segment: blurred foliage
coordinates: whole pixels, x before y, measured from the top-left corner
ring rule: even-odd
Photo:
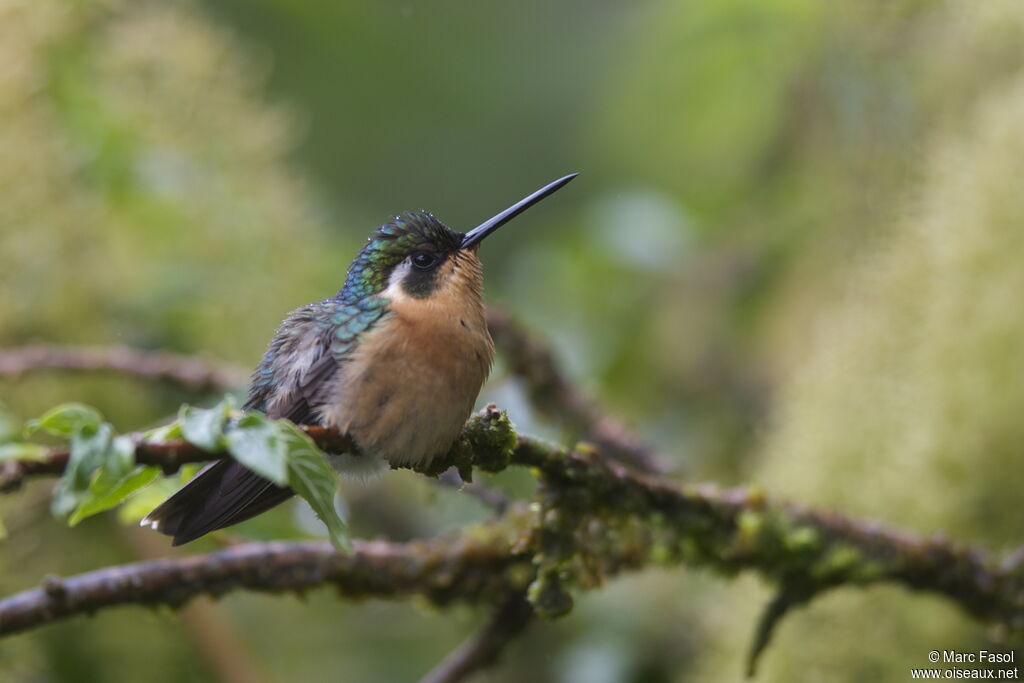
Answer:
[[[921,192],[891,236],[859,264],[836,308],[820,317],[814,331],[815,344],[780,396],[776,425],[768,437],[760,477],[769,489],[796,499],[919,530],[943,530],[954,537],[983,539],[995,547],[1016,547],[1024,536],[1024,519],[1017,513],[1024,470],[1020,449],[1024,433],[1019,411],[1024,403],[1024,330],[1015,311],[1024,287],[1022,218],[1024,202],[1016,181],[1024,171],[1024,139],[1019,125],[1024,115],[1024,74],[980,100],[965,124],[949,134],[929,155]],[[948,606],[901,593],[876,590],[815,606],[775,644],[786,653],[766,669],[764,680],[788,681],[814,670],[831,681],[858,681],[923,664],[923,654],[935,648],[1008,649],[1004,634],[983,632],[964,615],[951,612]],[[749,593],[729,596],[741,618],[751,619]],[[841,633],[859,632],[856,640],[843,638]],[[1024,27],[1024,11],[1015,17]]]
[[[340,552],[352,553],[346,525],[333,505],[338,481],[325,456],[304,432],[287,419],[272,420],[258,412],[244,414],[238,409],[233,397],[229,395],[216,405],[207,409],[183,405],[175,422],[141,434],[142,443],[165,443],[179,439],[207,451],[223,450],[240,463],[280,487],[289,487],[309,505],[328,530],[330,540]],[[67,450],[67,465],[54,490],[51,510],[56,517],[67,519],[68,526],[75,526],[83,520],[120,505],[156,480],[160,472],[159,467],[136,465],[136,444],[131,434],[115,435],[113,426],[94,408],[77,403],[56,406],[40,417],[28,421],[22,431],[27,439],[44,435],[55,437]],[[0,433],[0,460],[45,460],[47,448],[34,441],[3,441]],[[126,521],[150,523],[141,516],[132,517],[130,508],[118,513]],[[147,512],[164,500],[160,497],[149,501]],[[149,492],[164,493],[164,486],[149,487]],[[168,477],[177,483],[179,474]]]
[[[270,273],[287,273],[284,263],[297,262],[327,240],[302,182],[282,162],[290,143],[288,118],[259,101],[260,76],[222,31],[194,18],[192,12],[158,3],[13,3],[3,5],[3,120],[4,162],[0,168],[4,199],[0,204],[0,334],[6,345],[41,339],[46,341],[172,347],[246,362],[258,354],[282,312],[317,294],[308,281],[283,276],[270,287],[256,285]],[[153,419],[154,407],[143,394],[116,405],[136,419]],[[305,263],[306,271],[341,274],[344,263]],[[20,395],[7,401],[28,413],[39,410],[36,401],[24,408]]]
[[[1024,13],[1013,0],[828,3],[820,0],[661,0],[508,4],[404,1],[208,0],[204,2],[8,0],[0,12],[0,342],[120,343],[200,353],[251,366],[287,310],[334,292],[366,231],[392,213],[421,206],[463,229],[562,172],[584,173],[567,191],[498,234],[484,251],[489,299],[506,306],[555,344],[576,379],[657,442],[689,476],[736,482],[756,478],[773,492],[926,531],[1009,544],[1021,536],[1014,484],[1020,481],[1021,333],[1017,308],[1022,141]],[[645,575],[586,598],[567,620],[538,628],[513,647],[492,680],[733,680],[739,678],[756,611],[769,596],[753,583]],[[236,596],[216,613],[240,633],[242,654],[279,680],[407,680],[427,670],[483,616],[421,613],[402,605],[347,606],[319,593],[309,602]],[[882,589],[829,596],[783,624],[758,680],[899,680],[932,649],[968,648],[994,637],[937,601]],[[159,680],[215,680],[218,668],[196,634],[172,616],[131,611],[61,625],[3,642],[0,665],[5,680],[28,681]],[[0,558],[5,593],[31,584],[46,572],[72,573],[138,556],[139,540],[100,514],[68,533],[48,518],[45,486],[0,501],[10,534]],[[344,484],[354,535],[428,536],[485,514],[477,504],[403,472],[371,485]],[[123,379],[35,376],[2,384],[4,406],[21,419],[70,399],[96,405],[122,430],[154,424],[188,396]],[[297,505],[249,523],[237,533],[261,537],[319,532]],[[524,430],[553,434],[499,371],[481,400],[498,399]],[[525,482],[498,478],[512,492]]]

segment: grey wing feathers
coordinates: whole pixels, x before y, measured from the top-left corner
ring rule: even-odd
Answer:
[[[333,326],[325,322],[321,302],[297,310],[288,317],[277,332],[253,377],[246,408],[260,410],[272,418],[285,418],[299,424],[316,424],[320,418],[318,409],[333,387],[339,364],[332,352]],[[210,464],[143,520],[142,524],[174,538],[173,545],[180,545],[213,531],[248,519],[284,501],[294,494],[290,488],[277,486],[231,459]]]
[[[244,408],[260,410],[272,418],[286,418],[298,423],[313,423],[319,418],[315,413],[326,393],[333,384],[332,380],[339,366],[331,351],[333,327],[324,319],[322,310],[326,301],[295,310],[282,324],[253,376],[248,399]]]

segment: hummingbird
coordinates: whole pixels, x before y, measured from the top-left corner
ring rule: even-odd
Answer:
[[[552,182],[464,234],[450,228],[426,211],[406,212],[375,229],[348,268],[344,285],[335,296],[295,309],[283,320],[251,378],[245,409],[260,411],[272,419],[285,418],[295,423],[333,427],[351,436],[359,453],[329,455],[334,469],[366,478],[393,465],[425,465],[451,447],[470,414],[494,358],[494,348],[485,319],[482,266],[477,253],[482,240],[522,212],[574,180],[575,172]],[[279,486],[231,459],[211,463],[142,520],[141,524],[172,537],[175,546],[251,518],[294,496],[292,489]]]

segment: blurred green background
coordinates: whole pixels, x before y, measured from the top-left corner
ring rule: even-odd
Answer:
[[[48,342],[168,349],[252,367],[286,311],[335,292],[369,229],[401,210],[424,208],[463,230],[560,174],[581,171],[576,183],[504,230],[483,247],[488,300],[509,310],[553,345],[573,379],[672,457],[676,476],[734,484],[756,481],[775,494],[902,526],[1003,547],[1021,543],[1024,426],[1024,267],[1024,5],[1012,0],[829,3],[822,0],[660,0],[499,3],[296,0],[3,0],[0,4],[0,346]],[[239,594],[177,614],[128,608],[56,625],[0,642],[0,678],[5,681],[410,681],[427,671],[483,620],[473,609],[434,613],[421,605],[342,602],[324,589],[300,599]],[[650,570],[579,597],[569,618],[539,625],[512,646],[486,681],[738,681],[757,612],[772,592],[753,576],[723,579],[687,570]],[[758,681],[903,681],[932,649],[1006,648],[1003,638],[936,599],[885,587],[836,591],[785,621],[763,660]],[[10,537],[0,545],[0,587],[5,594],[36,584],[45,573],[67,574],[169,551],[162,538],[136,533],[107,513],[70,530],[48,516],[48,483],[38,482],[0,501]],[[69,399],[97,405],[122,431],[145,427],[198,397],[128,379],[43,373],[0,382],[4,410],[23,419]],[[488,515],[473,499],[394,472],[378,482],[344,486],[356,535],[401,538],[433,535]],[[520,387],[498,368],[479,401],[497,400],[524,431],[568,439],[529,410]],[[294,503],[238,529],[254,539],[320,534],[305,507]],[[504,477],[497,484],[528,494],[529,478]]]

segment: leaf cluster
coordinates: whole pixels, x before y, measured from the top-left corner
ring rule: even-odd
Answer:
[[[304,432],[287,420],[271,420],[261,413],[239,411],[230,395],[212,408],[182,407],[175,422],[137,436],[116,435],[113,426],[94,408],[78,403],[63,404],[26,423],[22,432],[23,438],[0,443],[0,461],[43,458],[47,451],[46,445],[28,439],[44,434],[67,445],[70,455],[67,466],[54,491],[51,506],[52,513],[74,527],[84,519],[119,505],[161,476],[159,467],[137,464],[135,460],[136,438],[153,445],[181,439],[201,449],[212,452],[226,452],[235,460],[279,486],[291,487],[297,495],[306,500],[326,526],[332,543],[341,551],[352,550],[347,528],[334,506],[337,481],[325,455]]]

